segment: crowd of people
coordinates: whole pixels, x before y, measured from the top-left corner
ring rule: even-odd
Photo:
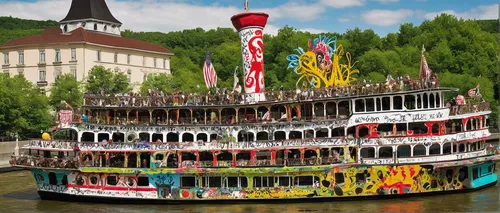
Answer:
[[[265,92],[265,100],[257,100],[255,94],[247,94],[230,91],[225,88],[216,88],[214,92],[209,90],[207,93],[189,93],[185,91],[177,90],[171,93],[158,92],[150,89],[147,96],[142,96],[136,93],[113,95],[108,95],[86,94],[84,105],[89,106],[108,106],[131,107],[136,107],[181,106],[195,106],[218,105],[249,104],[258,102],[289,101],[296,101],[317,99],[332,98],[350,96],[365,95],[432,88],[436,88],[440,82],[435,75],[429,78],[415,79],[411,79],[406,75],[394,79],[389,74],[385,83],[373,83],[365,81],[359,84],[321,88],[307,88],[291,90],[285,90],[282,85],[277,91],[273,89]]]

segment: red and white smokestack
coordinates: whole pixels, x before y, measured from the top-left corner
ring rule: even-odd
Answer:
[[[267,23],[268,14],[259,12],[245,12],[232,16],[231,20],[234,27],[235,27],[239,34],[241,42],[242,57],[244,73],[244,85],[245,93],[254,95],[255,101],[265,101],[265,97],[264,93],[265,89],[264,78],[264,53],[263,30]]]

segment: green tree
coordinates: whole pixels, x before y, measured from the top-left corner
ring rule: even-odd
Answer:
[[[69,74],[64,74],[59,76],[56,80],[50,91],[50,105],[57,111],[62,107],[61,103],[66,102],[71,106],[75,108],[82,106],[83,96],[83,92],[81,91],[80,84],[72,75],[68,73]]]
[[[172,75],[163,73],[161,73],[157,75],[148,75],[146,81],[143,82],[140,88],[140,93],[143,95],[147,95],[149,89],[151,89],[157,91],[157,92],[170,93],[173,91],[173,84],[174,84]]]
[[[128,78],[125,74],[119,72],[117,73],[110,70],[112,69],[107,69],[102,66],[96,65],[89,71],[85,88],[88,93],[95,94],[101,94],[110,95],[130,92],[131,90]]]
[[[22,136],[24,134],[43,131],[47,130],[54,121],[49,112],[49,101],[47,97],[42,94],[39,88],[33,86],[33,84],[25,79],[23,75],[17,75],[11,78],[6,75],[0,75],[0,103],[0,135],[18,134]]]

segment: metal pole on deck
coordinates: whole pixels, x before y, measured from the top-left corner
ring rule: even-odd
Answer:
[[[16,146],[14,150],[15,156],[20,156],[19,150],[19,146],[18,135],[16,132],[15,136],[16,140]]]

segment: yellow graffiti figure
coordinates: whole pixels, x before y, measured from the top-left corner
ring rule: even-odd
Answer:
[[[300,76],[296,84],[299,86],[301,81],[303,87],[307,87],[316,88],[338,86],[349,85],[351,81],[355,81],[353,74],[359,73],[359,70],[353,68],[356,62],[351,65],[351,56],[347,51],[345,54],[347,64],[340,64],[344,51],[342,45],[336,46],[336,38],[330,38],[326,36],[321,36],[313,41],[314,42],[308,41],[309,51],[305,52],[300,47],[295,50],[301,55],[292,54],[287,57],[289,63],[288,68],[294,68],[294,72]],[[333,48],[329,45],[334,44]]]

